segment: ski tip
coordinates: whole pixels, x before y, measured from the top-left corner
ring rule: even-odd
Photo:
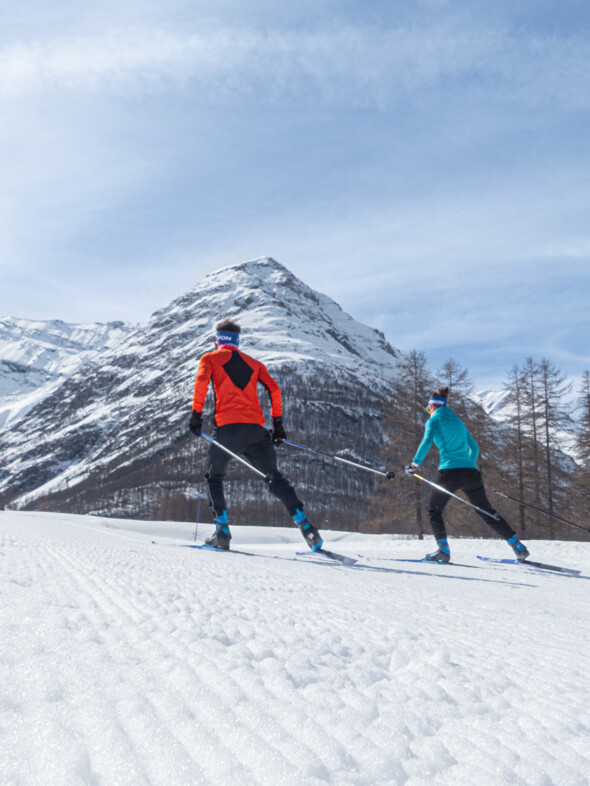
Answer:
[[[556,573],[560,573],[564,575],[577,576],[581,574],[580,570],[573,569],[560,566],[552,565],[528,559],[524,560],[520,560],[508,558],[495,558],[482,556],[478,555],[478,559],[488,562],[502,564],[511,564],[522,565],[540,570]]]
[[[326,549],[318,548],[317,549],[304,552],[298,551],[296,552],[296,556],[312,556],[314,555],[321,556],[339,563],[343,565],[350,566],[356,564],[358,560],[354,558],[335,553]]]
[[[349,566],[356,564],[357,560],[356,558],[350,557],[332,552],[328,550],[322,549],[316,552],[336,561],[337,561],[344,565]]]
[[[524,560],[519,563],[526,565],[537,568],[543,570],[552,571],[564,574],[573,576],[580,575],[582,571],[575,569],[569,568],[561,566],[550,565],[534,561]]]
[[[227,553],[233,551],[232,549],[224,549],[205,543],[199,544],[195,547],[204,550],[208,550],[223,553]]]

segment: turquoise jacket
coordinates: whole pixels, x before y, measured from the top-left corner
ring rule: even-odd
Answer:
[[[433,442],[439,451],[440,455],[439,470],[459,468],[477,468],[476,464],[479,452],[479,446],[459,417],[449,407],[439,407],[427,421],[424,436],[412,461],[419,466],[425,458]]]

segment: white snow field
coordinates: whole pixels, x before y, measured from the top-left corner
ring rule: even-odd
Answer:
[[[585,786],[590,781],[590,582],[590,543],[530,541],[531,558],[582,570],[580,578],[553,574],[518,565],[483,564],[476,555],[511,557],[509,547],[497,540],[451,540],[453,558],[463,566],[393,561],[423,555],[432,542],[326,531],[326,546],[347,555],[366,555],[355,567],[345,567],[312,555],[294,556],[305,545],[296,529],[233,527],[233,546],[260,557],[177,547],[194,543],[195,524],[125,521],[76,515],[0,512],[1,618],[0,681],[0,785],[5,786],[92,786],[216,784],[385,784]],[[212,526],[199,525],[198,541],[202,542]]]

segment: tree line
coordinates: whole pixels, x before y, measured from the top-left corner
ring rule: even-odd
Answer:
[[[583,531],[559,520],[568,519],[587,529],[590,510],[590,371],[584,371],[578,390],[574,391],[560,370],[550,360],[527,358],[510,369],[503,387],[507,391],[502,410],[507,414],[502,422],[494,421],[472,397],[473,385],[467,369],[451,358],[434,374],[429,370],[424,353],[414,350],[402,357],[399,377],[383,413],[384,443],[381,456],[387,466],[397,469],[410,462],[423,435],[427,415],[425,405],[431,392],[444,383],[450,387],[449,406],[460,416],[480,446],[479,466],[492,503],[523,537],[558,539],[588,539]],[[384,481],[376,482],[368,519],[361,527],[366,531],[416,534],[421,538],[430,532],[427,507],[431,488],[414,478],[402,477],[395,489]],[[454,535],[489,536],[490,531],[468,507],[452,500],[448,509],[449,530]],[[430,479],[436,478],[438,451],[433,447],[422,467],[422,474]],[[519,502],[499,497],[498,491],[516,498]],[[567,442],[568,454],[563,450]],[[572,400],[572,391],[578,396]]]

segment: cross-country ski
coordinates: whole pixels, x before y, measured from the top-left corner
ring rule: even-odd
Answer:
[[[356,558],[346,556],[324,548],[321,548],[305,552],[301,551],[295,552],[299,556],[309,556],[313,557],[314,555],[321,556],[334,561],[339,562],[344,565],[349,566],[356,564],[357,560]]]
[[[520,560],[505,558],[492,558],[478,555],[479,560],[500,564],[514,564],[549,571],[557,572],[573,576],[580,575],[581,571],[565,567],[548,564],[530,560]]]
[[[176,544],[172,543],[164,543],[152,540],[152,544],[156,545],[169,546],[175,547],[209,551],[221,553],[230,553],[239,554],[247,556],[257,556],[256,554],[233,548],[229,549],[220,549],[205,543],[180,543]]]

